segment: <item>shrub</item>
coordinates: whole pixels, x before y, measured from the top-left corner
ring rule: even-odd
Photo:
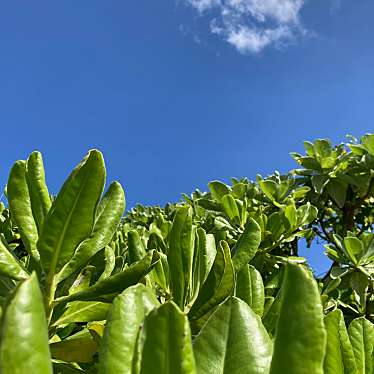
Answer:
[[[104,194],[105,166],[101,152],[92,149],[71,173],[56,196],[51,196],[46,185],[41,154],[34,151],[26,161],[17,161],[11,170],[6,190],[8,205],[0,207],[0,303],[1,309],[0,374],[56,373],[145,374],[212,373],[370,374],[374,373],[374,232],[374,135],[366,135],[358,141],[352,138],[348,143],[333,147],[328,140],[305,142],[305,154],[291,154],[301,167],[284,175],[276,173],[265,178],[258,176],[256,181],[233,178],[230,185],[217,181],[209,183],[209,192],[196,191],[179,202],[161,207],[136,206],[122,217],[125,207],[125,196],[120,184],[114,181]],[[314,275],[298,249],[303,242],[317,251],[315,244],[323,243],[332,262],[330,270],[321,276]]]

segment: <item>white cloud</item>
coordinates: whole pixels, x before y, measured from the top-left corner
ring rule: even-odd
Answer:
[[[220,5],[220,0],[187,0],[188,3],[193,7],[197,9],[200,13],[205,11],[206,10]]]
[[[269,29],[258,29],[250,28],[245,26],[241,26],[237,29],[229,30],[227,37],[227,41],[238,49],[238,51],[244,54],[249,53],[257,53],[261,52],[264,48],[271,44],[279,44],[283,41],[292,37],[292,33],[290,29],[282,26],[277,28]]]
[[[259,53],[265,48],[271,45],[280,46],[288,43],[306,32],[301,23],[300,18],[300,12],[305,3],[305,0],[185,0],[191,6],[197,10],[201,15],[208,10],[212,10],[207,17],[212,17],[210,21],[212,33],[219,35],[232,45],[240,52],[244,54],[253,53]]]
[[[277,22],[282,23],[296,22],[298,19],[298,14],[303,5],[304,0],[227,0],[225,3],[228,8],[231,7],[232,11],[244,14],[249,14],[260,22],[265,22],[269,18]]]

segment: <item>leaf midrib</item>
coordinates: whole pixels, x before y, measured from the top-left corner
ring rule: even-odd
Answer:
[[[99,304],[104,304],[101,302],[94,302],[92,305],[92,302],[89,302],[90,304],[70,314],[69,314],[63,318],[60,319],[54,323],[54,325],[61,324],[63,324],[63,321],[67,319],[68,317],[71,318],[71,317],[80,313],[84,311],[94,307]],[[78,302],[80,302],[79,300]],[[83,300],[82,302],[84,302]]]
[[[49,272],[49,278],[53,277],[55,273],[55,268],[56,270],[58,260],[60,256],[62,244],[64,239],[72,217],[73,213],[74,212],[83,190],[86,185],[88,177],[90,173],[90,171],[87,167],[88,170],[87,170],[80,188],[79,189],[73,204],[72,208],[69,213],[67,219],[64,224],[63,228],[62,233],[60,236],[56,249],[52,258],[51,264]],[[84,165],[87,166],[87,163]]]

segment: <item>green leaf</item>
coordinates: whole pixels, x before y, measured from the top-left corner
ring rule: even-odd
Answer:
[[[21,283],[7,306],[4,314],[1,332],[0,365],[0,372],[3,374],[18,374],[35,373],[35,368],[38,374],[52,374],[52,367],[48,343],[48,336],[45,311],[41,293],[35,273],[33,273],[30,278]]]
[[[345,247],[340,245],[343,242],[339,241],[336,241],[337,236],[334,233],[333,235],[336,243],[340,243],[335,246],[331,244],[324,244],[324,248],[325,247],[327,251],[325,252],[328,256],[328,257],[334,261],[341,262],[346,262],[348,258],[349,261],[349,255],[346,250]],[[337,249],[338,247],[339,251]]]
[[[323,310],[317,284],[312,275],[304,266],[288,263],[286,269],[282,286],[281,306],[277,324],[273,356],[270,373],[273,374],[281,374],[285,373],[290,374],[323,374],[323,365],[326,341],[326,334],[323,319]]]
[[[339,277],[343,278],[345,274],[347,274],[348,273],[350,269],[348,268],[342,268],[339,266],[333,266],[331,269],[330,273],[330,277],[333,279],[335,279]]]
[[[205,281],[214,263],[217,252],[214,235],[212,234],[206,234],[205,236],[205,231],[202,229],[197,229],[200,240],[199,254],[200,276],[200,280],[202,285]]]
[[[118,226],[125,207],[125,196],[121,185],[117,182],[113,182],[110,186],[100,202],[98,207],[93,230],[90,236],[79,245],[73,256],[58,275],[58,281],[62,281],[79,269],[93,256],[107,245],[112,238]]]
[[[195,247],[194,254],[193,273],[193,282],[191,290],[190,300],[195,300],[212,267],[214,262],[217,251],[216,249],[214,236],[211,234],[207,235],[204,229],[200,228],[196,229]]]
[[[128,233],[128,248],[129,262],[132,263],[138,261],[144,257],[146,253],[139,235],[137,231],[135,230],[130,230]]]
[[[78,300],[81,301],[91,301],[102,300],[102,296],[115,294],[121,292],[128,287],[135,284],[151,270],[155,262],[158,261],[158,256],[156,252],[150,251],[142,260],[135,263],[121,272],[118,273],[100,281],[88,288],[70,295],[61,297],[55,301],[58,303],[64,302],[64,303]]]
[[[151,310],[159,305],[158,301],[150,289],[141,284],[126,289],[121,295],[117,296],[113,303],[109,312],[99,355],[99,374],[125,374],[132,373],[133,358],[139,329],[142,323],[144,318]]]
[[[366,134],[361,138],[361,142],[370,155],[374,156],[374,134]]]
[[[277,183],[272,180],[263,180],[259,182],[259,185],[262,191],[265,195],[267,197],[272,201],[277,199]]]
[[[328,175],[322,174],[320,175],[318,175],[312,176],[311,181],[313,186],[316,193],[321,194],[322,194],[323,190],[327,183],[328,183],[329,179]]]
[[[242,199],[245,194],[247,190],[247,186],[245,183],[239,182],[232,186],[232,191],[234,195],[235,198]]]
[[[156,373],[169,374],[195,374],[195,363],[192,349],[190,329],[187,317],[179,309],[173,302],[169,302],[152,311],[146,316],[139,341],[141,353],[141,367],[140,374],[152,374]]]
[[[307,194],[311,189],[310,187],[306,186],[302,187],[300,187],[296,189],[292,192],[292,195],[294,199],[299,200],[305,197]]]
[[[214,200],[221,202],[221,200],[225,195],[230,194],[230,190],[228,186],[225,184],[221,182],[217,181],[213,181],[208,184],[210,192]]]
[[[79,292],[88,288],[91,282],[91,279],[93,274],[95,270],[94,266],[90,265],[81,270],[81,271],[75,279],[74,282],[69,289],[69,295]]]
[[[362,243],[360,239],[353,237],[348,236],[344,238],[344,245],[346,250],[349,255],[349,256],[353,263],[357,264],[359,259],[360,259],[364,252],[364,248]]]
[[[44,221],[50,209],[52,204],[49,192],[45,182],[45,175],[43,162],[41,153],[36,151],[30,154],[27,161],[27,181],[28,185],[32,211],[33,215],[37,228],[39,235],[41,232],[43,227]]]
[[[46,218],[42,233],[37,244],[44,269],[49,275],[51,279],[71,258],[80,242],[89,237],[92,232],[95,218],[95,214],[98,202],[103,189],[105,178],[105,167],[101,152],[92,149],[88,154],[74,170],[64,184],[61,190],[54,201],[49,214]]]
[[[363,317],[361,317],[352,321],[348,329],[349,337],[353,348],[358,374],[372,374],[374,368],[373,363],[374,335],[374,325]]]
[[[304,141],[303,143],[307,154],[312,157],[315,156],[315,151],[313,143],[312,143],[308,141]]]
[[[53,343],[50,345],[51,353],[53,358],[67,362],[71,362],[88,363],[93,362],[94,356],[98,350],[98,344],[93,338],[89,337],[81,337],[83,338],[69,339],[59,342]]]
[[[268,373],[270,365],[272,352],[272,346],[271,341],[257,314],[250,309],[247,304],[239,299],[232,297],[216,309],[194,341],[193,345],[196,362],[197,374],[214,374],[218,373],[225,374],[259,374]]]
[[[233,290],[235,282],[235,276],[230,254],[230,249],[225,241],[221,241],[218,246],[216,258],[212,268],[206,280],[203,285],[197,298],[190,310],[189,315],[190,319],[193,320],[197,328],[201,327],[202,325],[207,319],[217,305],[225,300],[229,296],[230,296]]]
[[[75,322],[75,323],[96,321],[100,321],[105,320],[110,304],[106,303],[98,302],[76,301],[70,304],[66,310],[62,315],[53,325],[56,326],[67,324]]]
[[[284,210],[284,215],[286,219],[285,225],[287,229],[287,230],[292,231],[296,228],[298,221],[298,217],[296,207],[294,203],[287,205]]]
[[[311,205],[308,201],[307,204],[300,206],[297,210],[297,222],[296,226],[300,227],[301,226],[311,223],[317,218],[318,214],[318,209],[312,205]]]
[[[274,212],[268,217],[266,229],[268,231],[272,234],[274,241],[278,240],[285,229],[279,212]]]
[[[23,267],[18,260],[8,249],[2,238],[0,236],[0,276],[4,276],[16,280],[26,279],[28,276],[27,272],[23,268]]]
[[[347,184],[340,181],[336,178],[332,178],[328,183],[326,186],[328,193],[338,206],[338,207],[342,209],[344,205],[346,200],[347,190],[348,185]]]
[[[300,157],[296,159],[297,162],[305,168],[308,169],[321,171],[321,166],[319,162],[313,157]]]
[[[263,317],[265,317],[269,311],[271,307],[274,302],[275,298],[271,296],[265,296],[265,300],[264,307]],[[267,328],[268,332],[270,331]],[[265,327],[266,327],[264,323],[263,323]],[[264,321],[264,318],[263,319]]]
[[[244,231],[239,238],[233,250],[233,257],[232,259],[234,267],[236,273],[240,271],[242,267],[249,263],[255,255],[261,242],[261,229],[257,222],[252,218],[250,218],[245,226]]]
[[[321,158],[325,158],[330,156],[332,152],[332,146],[330,141],[326,139],[317,139],[314,144],[314,148],[316,155],[320,157]]]
[[[231,194],[227,194],[222,197],[221,201],[225,211],[230,220],[234,220],[235,218],[239,219],[240,216],[239,213],[238,207],[234,198]]]
[[[169,249],[167,255],[169,265],[170,285],[173,301],[183,310],[187,300],[189,288],[191,283],[193,262],[194,242],[194,232],[192,224],[192,209],[188,206],[183,206],[177,210],[174,218],[169,240]]]
[[[21,238],[27,252],[35,258],[37,259],[38,257],[36,246],[38,235],[37,227],[33,216],[30,196],[26,176],[26,162],[22,160],[15,162],[12,168],[9,177],[7,187],[7,195],[9,206],[12,216],[14,222],[18,228]]]
[[[324,363],[324,374],[356,374],[357,370],[352,346],[349,339],[342,312],[338,308],[325,316],[325,324],[327,335],[327,341],[325,358]]]
[[[374,262],[374,240],[371,240],[370,245],[369,243],[364,254],[361,258],[359,262],[361,264],[368,264],[372,262]]]
[[[365,147],[361,146],[363,145],[355,144],[347,144],[350,149],[352,152],[353,153],[357,155],[362,156],[365,154]]]
[[[369,281],[368,276],[357,270],[350,274],[349,281],[350,285],[353,291],[353,292],[357,305],[359,305],[361,311],[365,311],[366,303],[366,293],[369,283]]]
[[[278,318],[281,307],[282,292],[280,291],[279,291],[276,296],[275,298],[270,299],[270,305],[268,306],[264,312],[263,316],[262,321],[268,332],[271,336],[274,336],[276,328]]]
[[[159,258],[160,256],[160,261],[156,263],[152,272],[152,275],[154,280],[162,289],[166,290],[168,289],[169,279],[169,269],[167,260],[167,256],[164,253],[158,252]]]
[[[113,249],[108,245],[104,248],[105,264],[104,270],[100,276],[98,280],[99,281],[103,280],[109,277],[112,273],[115,267],[115,254]]]
[[[331,270],[330,273],[330,277],[333,279],[329,280],[329,281],[326,287],[322,293],[328,295],[329,294],[335,290],[336,290],[338,286],[339,286],[341,282],[341,278],[340,277],[334,278],[332,278],[331,274]]]
[[[197,204],[201,207],[207,210],[217,212],[223,212],[223,208],[222,208],[221,204],[213,200],[206,198],[201,198],[196,200]]]
[[[264,291],[264,287],[261,275],[259,271],[251,265],[247,265],[237,274],[236,287],[236,296],[247,303],[255,313],[262,317],[264,310],[265,295]]]

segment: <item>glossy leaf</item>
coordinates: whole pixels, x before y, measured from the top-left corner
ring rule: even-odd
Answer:
[[[330,180],[326,186],[328,193],[338,206],[339,208],[343,208],[344,205],[346,200],[347,190],[347,185],[336,178],[334,179],[330,179]]]
[[[139,341],[141,353],[141,357],[140,374],[152,374],[156,373],[169,374],[195,374],[195,363],[192,349],[190,329],[187,317],[180,310],[174,303],[169,302],[150,312],[145,319],[141,334]]]
[[[329,313],[325,318],[325,324],[327,335],[327,342],[324,363],[324,374],[356,374],[357,370],[352,346],[350,342],[342,313],[339,309]]]
[[[141,284],[126,289],[121,295],[117,296],[112,305],[109,313],[100,352],[100,361],[99,374],[123,374],[132,373],[133,358],[139,329],[142,323],[144,318],[151,310],[159,305],[158,301],[150,289]]]
[[[323,374],[323,365],[326,341],[326,334],[323,319],[323,311],[317,285],[310,272],[304,266],[288,263],[286,266],[282,288],[281,306],[277,324],[273,356],[270,373],[273,374],[281,374],[285,373],[292,374]]]
[[[0,236],[0,276],[8,277],[12,279],[19,280],[27,278],[28,276],[27,272],[25,271],[23,267],[18,260],[8,249],[2,238]]]
[[[218,245],[216,258],[212,268],[205,282],[204,283],[198,296],[191,308],[189,314],[190,319],[195,320],[194,322],[198,328],[203,324],[212,312],[214,308],[228,297],[230,296],[233,290],[235,281],[235,276],[230,254],[230,250],[226,242],[222,241]]]
[[[239,213],[238,207],[235,200],[231,194],[226,194],[228,195],[224,195],[221,200],[225,211],[230,220],[234,220],[235,218],[239,219],[240,216]]]
[[[213,265],[216,254],[216,249],[214,236],[211,234],[207,235],[204,229],[200,228],[196,230],[195,247],[194,254],[193,271],[193,275],[190,300],[195,300]]]
[[[93,362],[94,356],[98,350],[98,345],[96,341],[91,337],[81,337],[83,338],[69,339],[59,342],[53,343],[50,345],[51,353],[53,358],[67,362],[71,362],[88,363]]]
[[[115,267],[115,255],[114,251],[111,247],[107,245],[104,250],[105,261],[105,265],[104,270],[100,276],[98,280],[99,281],[100,281],[109,277],[112,273]]]
[[[264,287],[261,275],[253,266],[247,265],[237,274],[236,287],[236,296],[247,303],[255,313],[262,317],[264,309],[265,296]]]
[[[374,353],[374,325],[363,317],[361,317],[352,321],[348,328],[348,332],[350,340],[352,345],[357,367],[358,374],[372,374],[374,369],[373,357]]]
[[[103,189],[105,177],[105,168],[103,159],[101,153],[96,150],[92,150],[72,172],[54,201],[49,214],[46,218],[41,236],[38,242],[38,248],[45,271],[52,276],[61,269],[64,264],[71,259],[79,243],[91,235],[95,218],[95,212]]]
[[[358,238],[349,236],[344,238],[344,245],[347,252],[348,252],[349,256],[356,265],[363,254],[364,250],[364,248],[362,243]]]
[[[158,285],[163,289],[166,290],[168,289],[169,281],[169,269],[167,260],[167,256],[163,253],[158,252],[160,259],[155,265],[153,270],[152,273],[153,278]]]
[[[315,191],[319,194],[322,194],[324,188],[328,182],[329,181],[329,177],[328,176],[324,174],[319,174],[321,175],[314,175],[311,180]]]
[[[192,210],[189,206],[185,206],[178,209],[174,218],[169,240],[169,249],[167,255],[169,265],[170,285],[173,301],[183,310],[186,303],[192,275],[193,256],[194,244],[194,233],[192,225]]]
[[[369,284],[369,280],[367,275],[364,274],[360,271],[354,271],[354,272],[350,274],[349,281],[350,284],[353,291],[354,297],[356,302],[359,306],[361,310],[365,310],[366,302],[366,292]]]
[[[32,274],[30,278],[21,283],[6,308],[2,324],[1,335],[0,360],[0,372],[3,374],[25,374],[34,373],[36,369],[38,374],[52,374],[52,367],[48,343],[48,336],[45,312],[43,302],[36,275]]]
[[[263,180],[259,182],[259,185],[264,194],[272,201],[276,199],[277,197],[277,183],[272,180]]]
[[[258,223],[251,217],[245,226],[244,231],[239,238],[233,250],[233,257],[232,259],[235,271],[235,272],[239,272],[255,255],[257,251],[261,241],[261,229]]]
[[[12,217],[19,230],[21,238],[27,252],[37,258],[36,244],[38,240],[38,233],[36,224],[33,216],[30,196],[26,176],[26,162],[22,160],[15,162],[12,168],[9,177],[7,187],[7,194],[9,206],[12,213]]]
[[[69,302],[78,300],[81,301],[90,301],[101,300],[101,296],[112,295],[121,292],[128,287],[135,284],[151,270],[152,266],[158,259],[157,253],[150,251],[142,260],[135,263],[124,270],[98,282],[88,288],[70,295],[61,297],[55,301],[58,302]]]
[[[29,191],[33,216],[37,227],[38,233],[40,234],[42,230],[45,218],[50,210],[52,204],[49,192],[45,182],[45,175],[43,162],[41,153],[36,151],[30,154],[27,161],[27,180]]]
[[[95,321],[100,321],[105,320],[107,314],[110,306],[108,303],[84,301],[75,301],[70,304],[66,310],[62,315],[54,324],[56,326],[67,324],[75,322],[75,323]]]
[[[268,217],[266,229],[273,237],[274,241],[278,240],[281,235],[285,230],[281,217],[280,213],[279,212],[275,212],[268,216]]]
[[[81,271],[78,275],[69,289],[69,295],[73,294],[80,291],[87,289],[90,285],[92,276],[95,270],[96,269],[92,266],[88,266],[81,270]]]
[[[210,192],[214,200],[221,202],[221,199],[226,195],[230,193],[230,190],[227,185],[219,181],[213,181],[208,184]]]
[[[137,231],[135,230],[130,230],[128,233],[128,243],[129,263],[133,263],[140,260],[141,259],[145,256],[146,252],[144,248],[139,235]]]
[[[298,220],[296,207],[294,203],[288,205],[284,208],[285,224],[286,228],[291,231],[295,229],[297,225]]]
[[[98,208],[93,231],[90,236],[79,245],[73,256],[63,268],[58,276],[58,280],[62,281],[85,264],[88,260],[107,245],[112,238],[115,231],[118,226],[121,217],[125,208],[125,197],[124,192],[121,186],[118,182],[113,182],[100,202]]]
[[[275,298],[268,299],[269,301],[270,299],[269,304],[264,312],[262,320],[264,325],[266,328],[269,334],[273,337],[275,334],[276,327],[279,314],[281,306],[281,291],[279,291],[276,296]]]
[[[239,299],[234,297],[229,299],[223,304],[219,306],[209,319],[199,334],[195,339],[193,345],[195,355],[197,371],[198,374],[214,374],[218,373],[227,374],[259,374],[268,373],[270,366],[272,351],[272,345],[271,340],[261,322],[260,318],[250,309],[248,305]]]

